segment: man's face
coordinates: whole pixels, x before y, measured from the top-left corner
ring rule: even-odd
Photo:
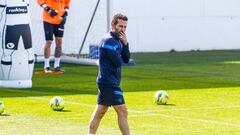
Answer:
[[[117,35],[120,39],[121,38],[120,35],[120,33],[125,33],[127,26],[127,21],[126,21],[119,19],[118,18],[118,22],[115,26],[115,24],[112,24],[112,32],[116,34],[116,37]]]

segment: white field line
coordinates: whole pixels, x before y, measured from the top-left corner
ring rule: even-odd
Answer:
[[[90,107],[95,107],[95,105],[85,104],[84,104],[77,102],[68,102],[70,101],[66,102],[66,101],[64,102],[69,103],[83,106]],[[51,101],[47,98],[42,97],[28,96],[30,97],[26,97],[29,98],[38,99],[43,100],[47,100]],[[26,93],[26,92],[29,93],[32,91],[21,90],[6,90],[9,91],[15,92]],[[22,97],[9,97],[12,98],[24,98]]]
[[[191,121],[201,122],[208,123],[223,125],[238,127],[240,127],[240,124],[235,124],[227,122],[223,122],[219,121],[211,120],[202,119],[192,118],[177,116],[162,114],[157,114],[153,112],[171,111],[183,111],[188,110],[186,111],[193,110],[208,110],[223,109],[240,108],[240,106],[226,106],[224,107],[209,107],[191,108],[181,108],[165,110],[146,110],[142,111],[130,109],[128,111],[132,113],[142,114],[142,116],[160,116],[173,119],[181,119]],[[83,104],[76,102],[67,102],[67,103],[79,105],[84,106],[90,107],[94,107],[96,105]],[[45,99],[50,100],[46,98],[41,98],[37,97],[38,99],[47,100]],[[139,115],[135,115],[138,117],[139,117]],[[35,96],[34,98],[36,98]]]
[[[221,109],[225,109],[240,108],[240,106],[220,106],[218,107],[207,107],[191,108],[179,108],[164,110],[142,110],[132,109],[128,109],[129,112],[142,113],[144,114],[145,113],[163,112],[174,111],[182,111],[197,110],[210,110]],[[79,103],[80,102],[65,101],[65,103],[68,103],[82,106],[89,107],[95,107],[96,105],[87,104]],[[39,97],[26,97],[29,98],[35,99],[46,100],[50,100],[49,98]]]
[[[145,110],[143,111],[144,113],[147,112],[145,113],[150,112],[163,112],[168,111],[166,112],[171,111],[181,111],[196,110],[208,110],[221,109],[225,109],[240,108],[240,106],[221,106],[223,107],[219,106],[221,107],[207,107],[191,108],[179,108],[164,110]],[[97,105],[85,104],[77,102],[65,101],[67,103],[74,104],[87,107],[94,107]],[[30,97],[26,97],[29,98],[45,100],[50,100],[47,98],[41,97],[37,97],[34,96]],[[27,91],[13,90],[9,90],[7,91],[20,92],[30,92],[32,91]],[[15,98],[24,98],[22,97],[12,97]],[[132,110],[135,111],[139,111],[137,110]]]
[[[78,105],[86,107],[95,107],[95,105],[87,104],[80,103],[78,102],[64,101],[65,103]],[[39,97],[27,97],[30,98],[44,100],[49,100],[50,102],[50,99],[49,98]]]
[[[78,105],[86,107],[90,107],[94,108],[96,106],[94,105],[88,104],[78,103],[80,102],[76,102],[66,101],[68,102],[64,101],[66,103]],[[23,97],[26,98],[37,99],[42,100],[46,100],[44,101],[48,100],[50,101],[50,99],[49,98],[39,97]],[[8,109],[8,111],[14,110],[12,109]],[[24,98],[22,97],[16,97],[17,98]],[[15,97],[14,97],[14,98],[15,98]]]
[[[173,119],[181,119],[185,120],[192,121],[200,122],[209,123],[228,126],[240,127],[240,124],[236,124],[227,122],[224,122],[212,120],[201,119],[193,118],[184,117],[171,115],[161,114],[157,114],[153,112],[171,111],[188,110],[202,110],[206,109],[210,110],[217,109],[223,109],[230,108],[228,109],[235,108],[240,108],[240,106],[227,106],[225,107],[209,107],[191,108],[180,108],[176,109],[162,110],[139,110],[129,109],[128,111],[133,113],[140,114],[143,116],[160,116]],[[84,104],[77,102],[73,102],[69,101],[65,103],[68,103],[82,106],[89,107],[95,107],[95,105],[88,104]],[[29,98],[45,100],[49,100],[49,98],[37,97],[27,97]],[[138,116],[139,118],[139,115],[135,115]]]
[[[179,108],[164,110],[142,110],[132,109],[128,109],[129,112],[142,113],[148,113],[161,112],[176,111],[182,111],[197,110],[208,110],[223,109],[227,109],[240,108],[240,106],[220,106],[216,107],[207,107],[191,108]],[[96,105],[87,104],[79,103],[80,102],[65,101],[65,103],[73,104],[87,107],[93,107],[93,109]],[[49,100],[50,102],[50,99],[49,98],[39,97],[26,97],[29,98],[44,100]]]
[[[170,115],[162,114],[157,114],[154,112],[164,112],[173,111],[192,110],[207,110],[205,109],[209,110],[222,109],[240,108],[240,106],[226,106],[224,107],[209,107],[193,108],[180,108],[176,109],[162,110],[143,110],[145,111],[137,110],[129,109],[129,112],[131,112],[139,114],[142,116],[158,116],[174,119],[181,119],[191,121],[201,122],[208,123],[216,124],[221,125],[237,127],[240,127],[240,124],[236,124],[232,123],[219,121],[213,120],[202,119],[196,118],[191,118],[179,116]],[[139,117],[139,115],[132,115],[129,117]]]
[[[192,108],[177,108],[173,109],[161,110],[145,110],[141,112],[146,113],[161,112],[176,111],[187,111],[191,110],[189,111],[194,110],[210,110],[223,109],[227,109],[240,108],[240,106],[220,106],[216,107],[206,107]],[[139,114],[141,111],[140,109]],[[133,110],[136,111],[138,110]]]
[[[209,123],[221,125],[230,126],[236,127],[240,127],[240,124],[236,124],[232,123],[219,121],[213,120],[202,119],[196,118],[191,118],[179,116],[169,115],[163,114],[147,113],[141,113],[142,116],[158,116],[174,119],[179,119],[191,121],[200,122]],[[134,115],[136,116],[130,116],[133,117],[139,117],[139,115]],[[138,113],[139,113],[139,111],[135,112]],[[134,112],[136,111],[131,111]]]

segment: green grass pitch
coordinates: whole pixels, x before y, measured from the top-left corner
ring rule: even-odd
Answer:
[[[226,51],[175,52],[167,53],[136,53],[132,55],[136,62],[136,66],[128,67],[123,67],[123,74],[122,87],[127,105],[129,110],[129,124],[132,135],[218,135],[240,135],[240,51],[224,50]],[[97,93],[96,85],[97,67],[93,66],[68,65],[62,65],[67,72],[62,75],[34,75],[33,80],[33,88],[29,89],[0,89],[0,100],[5,102],[5,111],[0,117],[0,135],[83,135],[87,133],[89,119],[94,109],[96,103]],[[119,135],[121,134],[118,128],[116,114],[111,107],[102,121],[98,130],[97,135]],[[61,112],[56,112],[51,110],[49,106],[49,101],[54,96],[61,96],[65,101],[65,109]],[[166,91],[170,97],[170,99],[167,105],[156,105],[153,101],[154,92],[161,89]],[[43,64],[35,64],[35,71],[42,71]]]

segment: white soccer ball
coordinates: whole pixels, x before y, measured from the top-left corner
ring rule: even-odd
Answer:
[[[162,91],[164,90],[161,90],[157,91],[154,95],[154,102],[159,105],[163,105],[167,104],[168,99],[169,101],[169,97],[167,93],[168,92]]]
[[[0,116],[4,111],[4,105],[2,101],[0,101]]]
[[[57,97],[53,97],[50,102],[50,107],[55,111],[62,111],[64,107],[64,102],[63,98],[62,98],[58,96]]]

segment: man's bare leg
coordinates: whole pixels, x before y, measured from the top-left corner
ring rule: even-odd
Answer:
[[[123,135],[130,135],[130,132],[128,122],[128,113],[127,108],[125,104],[121,104],[123,105],[117,105],[113,106],[113,107],[117,113],[118,117],[118,124],[121,131]]]
[[[44,51],[44,68],[50,67],[50,58],[51,48],[52,40],[47,40],[45,44]]]
[[[102,105],[96,105],[95,111],[94,112],[90,120],[89,131],[89,133],[94,134],[96,133],[99,126],[100,122],[104,115],[107,111],[108,110],[108,106]]]

